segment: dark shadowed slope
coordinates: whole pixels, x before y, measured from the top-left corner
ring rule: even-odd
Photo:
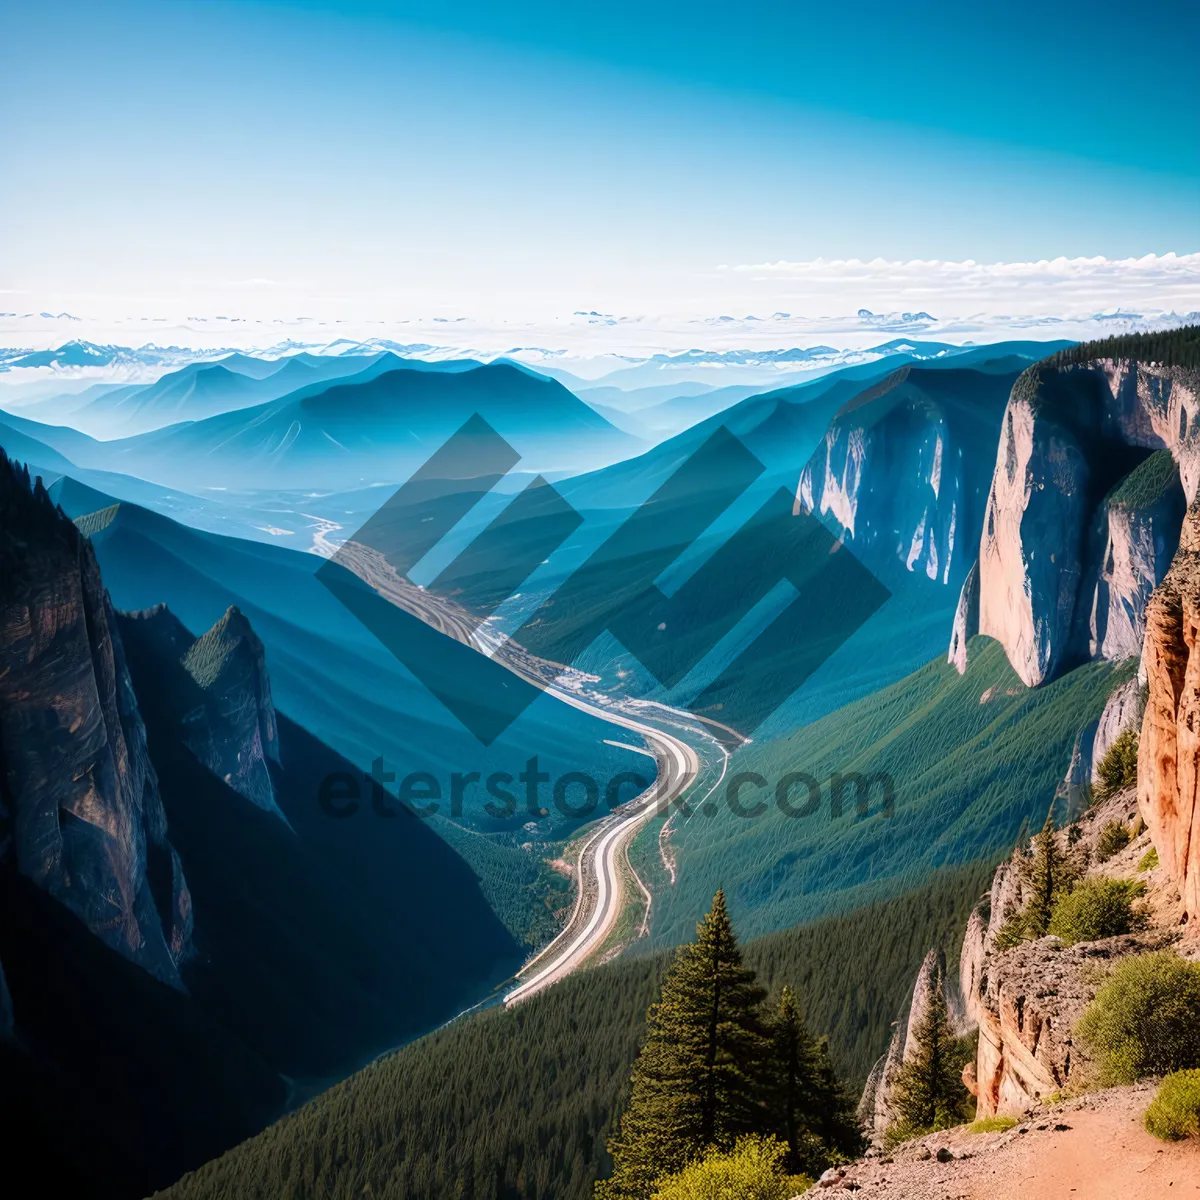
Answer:
[[[206,638],[195,639],[164,608],[129,618],[116,615],[108,601],[90,541],[0,455],[0,625],[5,629],[0,678],[0,1095],[4,1096],[9,1166],[34,1171],[49,1194],[140,1195],[253,1132],[299,1096],[453,1015],[510,972],[520,953],[483,898],[473,873],[434,832],[410,815],[338,825],[310,801],[314,783],[332,774],[364,781],[351,764],[274,710],[263,647],[242,615],[231,611]],[[19,1087],[22,1104],[11,1114],[8,1099]],[[95,532],[105,523],[103,513],[84,524]]]

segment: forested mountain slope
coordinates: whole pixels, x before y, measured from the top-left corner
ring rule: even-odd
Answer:
[[[368,1194],[398,1200],[589,1200],[594,1179],[608,1170],[604,1143],[618,1109],[665,959],[654,957],[612,964],[582,973],[511,1011],[493,1010],[465,1019],[367,1068],[251,1141],[182,1180],[165,1194],[180,1200],[217,1200],[233,1195],[250,1200],[298,1200],[312,1196],[343,1200]],[[878,906],[748,943],[745,961],[774,992],[791,983],[815,1033],[829,1035],[835,1066],[857,1086],[890,1035],[890,1026],[928,944],[944,943],[952,957],[957,934],[991,869],[980,866],[936,874],[914,891]]]

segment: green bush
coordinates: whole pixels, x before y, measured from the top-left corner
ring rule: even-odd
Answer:
[[[1147,872],[1158,867],[1159,863],[1159,856],[1156,848],[1151,847],[1143,856],[1138,865],[1139,872]]]
[[[995,943],[998,950],[1002,951],[1015,947],[1027,938],[1027,921],[1025,912],[1021,910],[1011,914],[1005,919],[997,933]]]
[[[1131,902],[1146,891],[1141,882],[1100,878],[1092,878],[1084,881],[1056,902],[1048,930],[1068,945],[1129,933],[1139,924]]]
[[[1138,730],[1131,727],[1122,732],[1109,748],[1097,766],[1098,780],[1096,790],[1098,798],[1105,799],[1121,791],[1136,785],[1139,736]]]
[[[1170,951],[1159,951],[1129,957],[1118,963],[1076,1025],[1075,1035],[1096,1064],[1099,1083],[1106,1086],[1133,1082],[1141,1077],[1200,1067],[1200,964],[1189,963]]]
[[[1144,1118],[1145,1127],[1153,1135],[1163,1140],[1174,1141],[1189,1137],[1200,1137],[1200,1070],[1188,1070],[1175,1073],[1165,1078],[1154,1100],[1149,1107]]]
[[[740,1138],[732,1152],[714,1151],[680,1171],[658,1182],[653,1193],[653,1200],[788,1200],[812,1186],[812,1180],[805,1176],[785,1174],[784,1162],[788,1147],[774,1138],[752,1137]]]
[[[1009,1116],[992,1116],[992,1117],[977,1119],[965,1129],[968,1134],[983,1134],[1007,1131],[1015,1127],[1018,1123],[1016,1118]]]
[[[1118,821],[1114,820],[1107,823],[1102,830],[1097,843],[1096,854],[1098,862],[1105,862],[1128,846],[1132,838],[1132,833],[1128,826]]]

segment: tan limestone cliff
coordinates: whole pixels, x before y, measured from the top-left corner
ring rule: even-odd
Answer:
[[[1148,691],[1139,747],[1138,774],[1138,803],[1162,865],[1181,891],[1185,920],[1194,921],[1200,913],[1200,649],[1197,644],[1200,627],[1200,505],[1192,503],[1184,522],[1179,547],[1170,571],[1154,593],[1147,609],[1143,661]]]
[[[1113,821],[1128,824],[1136,817],[1136,797],[1131,789],[1103,801],[1055,835],[1060,852],[1090,874],[1141,879],[1150,886],[1150,896],[1144,903],[1147,927],[1139,932],[1068,946],[1053,935],[1003,948],[997,937],[1005,922],[1028,903],[1031,893],[1022,868],[1028,849],[998,866],[990,892],[980,901],[968,922],[960,959],[960,981],[969,1016],[978,1024],[979,1038],[975,1063],[964,1072],[964,1081],[977,1100],[977,1116],[1015,1115],[1086,1078],[1090,1060],[1073,1039],[1073,1027],[1093,997],[1106,965],[1124,956],[1173,944],[1177,938],[1175,910],[1166,891],[1137,868],[1151,841],[1145,831],[1117,855],[1101,863],[1095,848],[1106,825]]]
[[[1137,454],[1162,449],[1171,452],[1183,494],[1190,502],[1200,481],[1200,389],[1195,371],[1124,361],[1099,360],[1062,369],[1044,363],[1024,373],[1014,386],[1003,419],[979,554],[979,632],[1000,641],[1019,676],[1030,687],[1046,681],[1072,656],[1117,659],[1136,654],[1145,597],[1167,568],[1175,534],[1172,515],[1183,503],[1168,494],[1148,497],[1145,506],[1109,505],[1101,499],[1135,467]]]

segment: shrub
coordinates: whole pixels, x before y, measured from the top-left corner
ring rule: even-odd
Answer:
[[[1018,1123],[1016,1118],[1008,1116],[993,1116],[986,1118],[978,1119],[967,1127],[966,1132],[970,1134],[982,1134],[1006,1131],[1015,1127]]]
[[[657,1183],[652,1200],[788,1200],[811,1187],[813,1181],[806,1176],[786,1175],[783,1164],[787,1151],[786,1145],[776,1139],[750,1136],[739,1139],[732,1152],[711,1151],[704,1157]]]
[[[1003,951],[1019,945],[1027,937],[1027,929],[1026,914],[1022,911],[1017,911],[1006,918],[997,932],[995,943],[997,949]]]
[[[1189,1137],[1200,1137],[1200,1070],[1185,1070],[1165,1077],[1155,1098],[1147,1110],[1144,1120],[1146,1129],[1153,1135],[1163,1140],[1174,1141]]]
[[[1096,854],[1098,862],[1104,862],[1110,859],[1126,847],[1132,839],[1132,833],[1128,826],[1118,821],[1113,820],[1107,823],[1102,830],[1097,843]]]
[[[1131,727],[1122,732],[1108,749],[1097,766],[1098,779],[1096,789],[1098,798],[1105,799],[1136,784],[1139,732]]]
[[[1075,1035],[1095,1062],[1100,1085],[1131,1083],[1141,1077],[1200,1067],[1200,964],[1189,963],[1169,950],[1128,957],[1116,965],[1076,1025]]]
[[[1048,930],[1068,945],[1129,933],[1139,924],[1132,907],[1132,901],[1146,890],[1140,882],[1099,878],[1084,881],[1056,902]]]
[[[1046,935],[1056,899],[1069,891],[1082,871],[1078,856],[1064,851],[1059,845],[1053,817],[1053,803],[1041,831],[1033,840],[1033,851],[1031,856],[1020,861],[1021,875],[1030,892],[1029,899],[1021,918],[1023,925],[1021,936],[1036,939]]]
[[[1159,856],[1156,848],[1151,847],[1143,856],[1138,865],[1139,872],[1147,872],[1158,867],[1159,863]]]

